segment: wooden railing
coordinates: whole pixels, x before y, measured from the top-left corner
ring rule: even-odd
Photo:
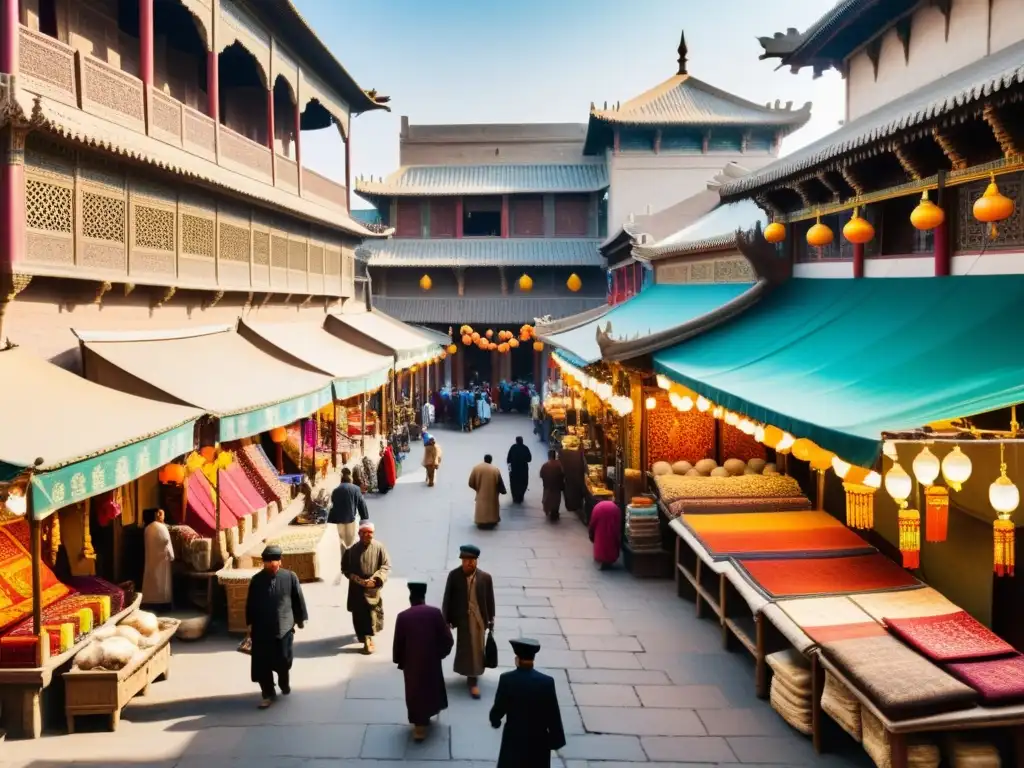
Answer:
[[[302,168],[302,196],[333,206],[347,207],[346,200],[346,188],[339,184],[307,168]]]
[[[142,133],[146,132],[145,112],[142,81],[87,54],[76,52],[82,108],[87,112],[109,119],[119,125]]]
[[[221,125],[218,132],[221,164],[255,179],[269,183],[273,182],[272,159],[271,154],[268,148],[246,138],[226,127]]]

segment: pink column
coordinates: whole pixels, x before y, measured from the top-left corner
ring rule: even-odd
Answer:
[[[25,222],[26,218],[24,202],[24,131],[9,126],[1,135],[4,142],[2,164],[0,171],[0,239],[0,274],[13,272],[23,256]]]
[[[20,17],[19,0],[2,0],[3,21],[0,42],[0,72],[14,74],[18,73],[19,49]]]
[[[153,0],[139,0],[139,11],[140,59],[140,77],[146,91],[153,85],[154,71],[154,9]]]
[[[510,234],[509,195],[503,195],[501,205],[501,238],[509,238]]]
[[[218,53],[211,50],[208,54],[207,88],[208,98],[208,116],[212,118],[216,123],[220,123],[219,100],[219,60]]]
[[[346,201],[346,209],[351,211],[351,154],[350,147],[351,139],[350,135],[344,139],[345,149],[345,179]],[[350,122],[350,132],[352,127]]]
[[[272,88],[267,91],[267,146],[273,154],[275,151],[275,134],[276,130],[275,123],[274,98],[274,90]]]
[[[934,276],[948,276],[950,273],[950,265],[951,259],[949,245],[949,240],[948,217],[941,225],[934,230]]]

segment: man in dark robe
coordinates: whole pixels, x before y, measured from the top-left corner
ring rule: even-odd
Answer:
[[[345,552],[342,558],[342,574],[348,581],[347,609],[352,615],[354,631],[358,641],[363,644],[365,654],[372,654],[375,650],[373,638],[384,626],[383,604],[380,592],[387,580],[391,568],[388,553],[382,544],[374,539],[374,524],[365,519],[359,526],[359,541]]]
[[[528,488],[529,464],[533,459],[529,448],[525,445],[522,436],[516,438],[516,442],[509,450],[506,461],[509,469],[509,485],[513,503],[521,504]]]
[[[278,685],[285,696],[291,692],[289,675],[293,659],[292,649],[295,627],[302,628],[308,616],[299,580],[295,573],[281,567],[282,549],[272,545],[266,547],[262,554],[263,569],[252,577],[249,583],[246,606],[246,622],[249,627],[251,646],[251,680],[259,684],[263,696],[258,708],[265,709],[276,699],[274,672],[278,677]]]
[[[534,659],[541,646],[536,640],[521,638],[509,641],[516,655],[516,669],[504,673],[500,676],[494,702],[489,714],[492,728],[501,728],[502,719],[508,717],[503,731],[497,768],[524,768],[528,766],[546,766],[550,764],[551,752],[562,748],[566,742],[553,678],[534,669]]]
[[[562,493],[565,486],[565,475],[561,463],[556,459],[556,450],[548,450],[548,461],[543,464],[540,470],[540,477],[543,489],[542,504],[545,515],[552,521],[558,521]]]
[[[477,568],[480,549],[472,545],[463,545],[460,549],[461,565],[448,574],[442,605],[442,612],[448,625],[456,629],[457,641],[454,670],[458,674],[466,677],[471,697],[477,700],[480,696],[478,677],[484,672],[486,633],[494,628],[495,604],[493,585],[491,575]]]
[[[586,462],[581,450],[563,450],[561,454],[561,462],[564,472],[564,493],[565,505],[568,512],[578,513],[583,510],[586,475]]]
[[[425,604],[427,583],[409,582],[411,607],[398,614],[395,626],[393,649],[393,661],[404,674],[406,704],[409,721],[413,726],[414,741],[424,741],[431,718],[446,708],[448,704],[441,661],[450,654],[454,644],[452,633],[440,609]]]

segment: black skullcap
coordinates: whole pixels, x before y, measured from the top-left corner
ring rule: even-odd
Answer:
[[[408,587],[411,597],[416,598],[424,598],[426,594],[428,586],[426,582],[409,582]]]
[[[479,558],[481,551],[479,548],[474,545],[469,544],[460,546],[460,557],[475,558],[473,559]]]
[[[276,545],[267,545],[264,550],[261,557],[263,561],[278,561],[282,560],[283,554],[281,547]]]
[[[510,640],[510,644],[515,654],[520,660],[527,661],[533,661],[541,646],[539,642],[533,639],[527,638],[519,638]]]

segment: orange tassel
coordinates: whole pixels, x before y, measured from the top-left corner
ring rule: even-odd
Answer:
[[[848,527],[855,529],[873,529],[873,497],[876,489],[857,483],[842,483],[846,494],[846,523]]]
[[[994,571],[997,576],[1014,576],[1015,566],[1015,526],[1012,520],[999,518],[994,521]]]
[[[925,536],[927,542],[945,542],[948,534],[948,519],[949,497],[948,490],[941,486],[930,486],[925,490],[926,502],[926,515]]]
[[[918,510],[908,509],[901,509],[898,514],[899,548],[903,557],[903,567],[911,570],[920,568],[920,514]]]

